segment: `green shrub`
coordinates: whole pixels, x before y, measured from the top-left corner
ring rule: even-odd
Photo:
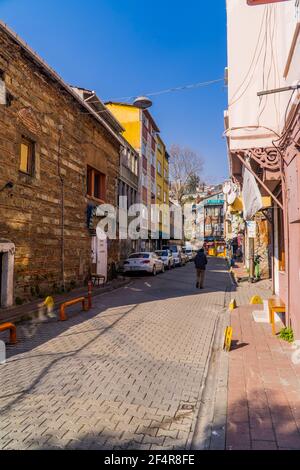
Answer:
[[[291,343],[292,342],[294,341],[294,336],[292,328],[285,327],[287,328],[283,328],[280,332],[279,337],[284,340]]]

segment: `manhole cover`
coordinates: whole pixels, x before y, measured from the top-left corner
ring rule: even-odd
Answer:
[[[182,405],[181,405],[180,409],[183,410],[190,411],[194,411],[195,407],[195,405],[189,404],[184,404]]]

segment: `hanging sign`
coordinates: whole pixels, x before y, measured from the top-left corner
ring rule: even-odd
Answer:
[[[256,221],[246,221],[247,229],[248,238],[256,238]]]

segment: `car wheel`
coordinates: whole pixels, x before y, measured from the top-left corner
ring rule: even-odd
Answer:
[[[156,266],[154,264],[152,274],[154,276],[156,276],[157,272]]]

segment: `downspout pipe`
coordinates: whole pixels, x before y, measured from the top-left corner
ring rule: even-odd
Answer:
[[[65,291],[65,232],[64,228],[65,224],[65,217],[64,213],[65,199],[65,194],[64,179],[61,170],[62,146],[63,129],[63,125],[61,123],[58,127],[59,132],[58,145],[58,175],[60,180],[61,188],[61,277],[63,290]]]

